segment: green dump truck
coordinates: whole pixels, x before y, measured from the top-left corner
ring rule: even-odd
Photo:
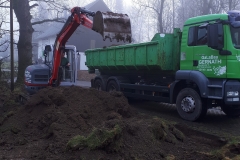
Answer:
[[[207,15],[191,18],[186,21],[181,32],[180,29],[174,29],[173,34],[167,34],[157,33],[150,42],[135,44],[130,44],[90,50],[86,50],[86,64],[89,69],[89,73],[94,73],[96,69],[101,73],[91,81],[92,87],[105,91],[122,91],[126,97],[131,98],[142,99],[162,102],[176,104],[177,110],[180,116],[185,120],[194,121],[198,120],[206,115],[208,109],[214,107],[221,107],[227,116],[240,116],[240,11],[230,11],[226,14],[217,14]]]

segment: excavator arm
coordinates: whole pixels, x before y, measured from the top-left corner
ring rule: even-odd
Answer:
[[[96,13],[85,9],[80,7],[74,7],[71,11],[71,15],[67,20],[65,24],[58,35],[57,36],[55,41],[53,53],[54,53],[54,64],[52,69],[52,73],[48,83],[49,86],[58,86],[60,82],[60,78],[58,77],[59,69],[61,61],[61,53],[67,41],[78,27],[80,25],[82,25],[99,33],[103,36],[103,39],[109,38],[110,40],[115,39],[117,39],[117,41],[121,40],[126,41],[124,40],[131,42],[131,30],[130,21],[127,15],[125,14],[120,14],[114,13],[114,17],[112,12],[103,13],[98,11],[97,14],[96,18],[93,16],[95,16]],[[92,16],[94,18],[93,21],[88,18],[88,16]]]
[[[54,63],[52,70],[52,74],[49,80],[48,84],[51,86],[55,86],[59,85],[59,81],[58,76],[59,68],[61,61],[61,53],[67,41],[78,27],[79,25],[83,25],[88,28],[91,29],[92,29],[93,23],[87,16],[94,16],[95,14],[95,13],[81,8],[79,7],[74,7],[71,11],[71,16],[69,16],[66,22],[60,32],[57,36],[55,41],[53,53],[54,53]]]

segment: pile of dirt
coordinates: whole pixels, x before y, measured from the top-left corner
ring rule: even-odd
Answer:
[[[55,88],[50,87],[41,90],[36,94],[31,97],[27,104],[16,106],[1,112],[0,125],[0,159],[98,159],[152,159],[221,159],[225,157],[233,158],[240,154],[239,144],[235,143],[226,145],[226,140],[222,140],[218,137],[195,131],[179,124],[175,125],[165,121],[157,117],[151,117],[143,114],[139,114],[136,110],[132,109],[127,100],[121,92],[112,92],[110,93],[73,86],[66,88],[61,87]]]
[[[19,93],[22,92],[19,90],[22,90],[22,87],[18,86],[18,88],[13,92],[11,92],[10,88],[10,84],[5,81],[0,81],[0,116],[5,112],[9,110],[13,109],[20,104],[18,102]]]

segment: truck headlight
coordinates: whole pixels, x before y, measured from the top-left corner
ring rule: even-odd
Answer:
[[[237,91],[228,91],[227,93],[227,97],[234,96],[239,96],[239,92]]]
[[[25,71],[25,80],[27,83],[31,83],[31,73],[29,71]]]

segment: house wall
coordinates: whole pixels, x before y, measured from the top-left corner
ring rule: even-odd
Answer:
[[[79,55],[80,61],[79,59],[80,63],[79,66],[81,67],[78,69],[83,70],[88,70],[88,68],[85,64],[86,60],[86,56],[84,52],[80,52]]]
[[[91,81],[92,78],[93,80],[96,75],[94,74],[89,74],[88,72],[88,68],[85,64],[86,60],[86,56],[84,52],[80,52],[78,57],[79,61],[78,62],[79,68],[77,72],[77,80],[82,81]]]
[[[77,73],[77,80],[82,81],[91,81],[91,79],[94,79],[96,75],[94,74],[89,74],[87,70],[78,70]]]

